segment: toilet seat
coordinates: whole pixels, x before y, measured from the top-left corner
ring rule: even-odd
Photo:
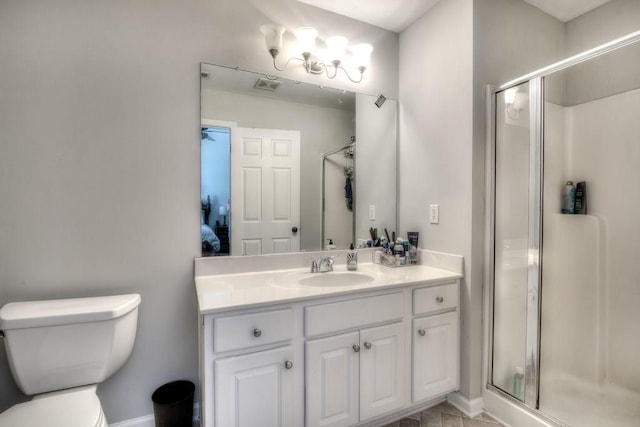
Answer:
[[[98,398],[95,392],[96,386],[91,386],[50,393],[36,396],[30,401],[15,405],[4,412],[0,414],[0,427],[14,427],[18,426],[29,427],[106,427],[107,423]]]

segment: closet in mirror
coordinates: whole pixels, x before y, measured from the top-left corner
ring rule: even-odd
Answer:
[[[201,68],[201,230],[203,256],[248,255],[324,250],[329,248],[346,249],[353,243],[357,247],[370,238],[369,228],[397,230],[396,170],[397,158],[397,102],[380,96],[357,93],[242,70],[202,63]]]

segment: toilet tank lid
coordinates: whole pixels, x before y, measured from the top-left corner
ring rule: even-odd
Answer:
[[[64,299],[23,302],[15,302],[7,304],[0,309],[0,330],[22,329],[29,328],[109,320],[122,316],[134,309],[140,304],[141,298],[139,294],[121,295]]]

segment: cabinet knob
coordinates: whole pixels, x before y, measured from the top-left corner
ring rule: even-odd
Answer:
[[[442,303],[444,300],[444,298],[442,296],[438,296],[437,298],[436,296],[436,300],[438,303]]]
[[[353,347],[352,347],[354,352],[356,352],[356,353],[360,351],[360,346],[358,345],[353,345]]]
[[[420,329],[419,328],[418,333],[420,336],[424,336],[426,335],[426,331],[424,329]]]
[[[263,334],[262,333],[261,329],[255,328],[253,331],[254,338],[255,337],[259,337]]]
[[[284,365],[287,370],[292,369],[293,365],[293,362],[288,360],[286,361],[285,361]]]
[[[369,342],[364,342],[364,346],[366,349],[370,349],[372,346],[373,345]]]

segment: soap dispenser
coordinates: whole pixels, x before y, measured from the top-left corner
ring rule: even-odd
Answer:
[[[326,239],[328,240],[328,244],[327,244],[325,249],[328,250],[335,250],[337,248],[334,244],[332,239]]]
[[[358,270],[357,269],[357,253],[354,249],[354,247],[353,243],[351,243],[350,248],[350,250],[347,254],[347,270],[352,271]]]

